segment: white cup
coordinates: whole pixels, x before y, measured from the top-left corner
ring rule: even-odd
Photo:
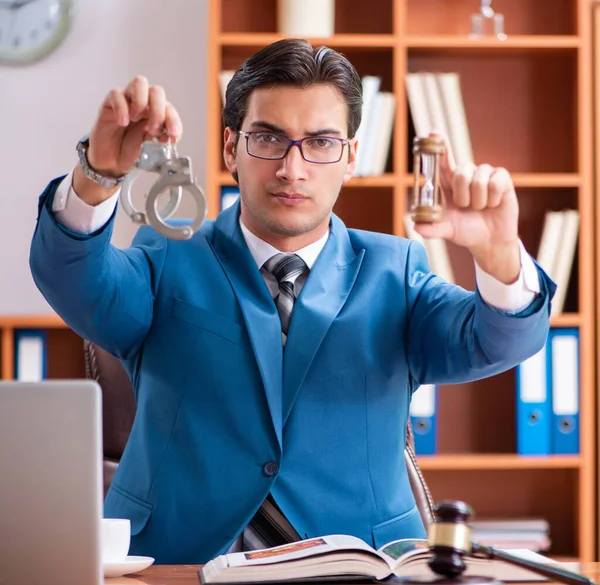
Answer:
[[[120,562],[126,559],[130,548],[131,530],[130,519],[125,519],[103,518],[101,526],[102,530],[101,542],[102,544],[102,563],[111,563]]]

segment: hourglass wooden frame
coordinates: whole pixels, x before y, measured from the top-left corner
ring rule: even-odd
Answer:
[[[446,153],[446,146],[443,138],[435,136],[429,136],[427,137],[415,137],[413,144],[413,159],[414,179],[412,201],[410,207],[410,211],[411,217],[415,223],[433,223],[441,221],[443,217],[443,210],[441,202],[440,167],[440,157]],[[423,156],[434,156],[435,160],[432,179],[433,185],[433,200],[432,204],[424,203],[421,197],[421,160]]]

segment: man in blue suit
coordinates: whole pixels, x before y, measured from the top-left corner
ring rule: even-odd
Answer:
[[[30,260],[34,280],[50,304],[73,330],[119,357],[130,375],[138,410],[124,455],[105,502],[105,515],[132,519],[132,554],[153,555],[159,563],[202,563],[239,543],[249,548],[261,542],[252,526],[266,505],[281,514],[300,538],[336,533],[354,534],[377,547],[393,539],[426,535],[408,480],[403,453],[410,398],[420,383],[458,383],[490,376],[514,367],[544,346],[554,285],[525,251],[518,237],[518,200],[508,171],[488,165],[455,167],[448,157],[441,164],[446,207],[442,223],[416,226],[423,237],[441,237],[469,250],[475,262],[477,291],[467,291],[432,274],[421,244],[398,237],[347,228],[331,211],[342,186],[354,170],[362,102],[360,76],[343,56],[327,48],[314,48],[300,40],[285,40],[266,47],[247,60],[229,83],[224,114],[224,160],[240,187],[241,199],[186,241],[168,240],[147,226],[139,230],[130,249],[120,250],[110,244],[120,178],[133,168],[143,141],[165,134],[178,141],[183,124],[162,88],[140,77],[106,95],[88,139],[80,145],[82,160],[69,175],[54,179],[42,194]]]

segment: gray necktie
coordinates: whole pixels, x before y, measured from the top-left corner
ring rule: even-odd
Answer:
[[[279,313],[283,334],[287,336],[293,309],[296,298],[294,291],[294,280],[309,268],[297,254],[279,253],[269,259],[264,265],[265,269],[275,277],[279,286],[279,293],[274,299]]]
[[[242,550],[254,550],[276,546],[301,540],[300,536],[286,519],[270,493],[244,531],[236,546]],[[279,294],[274,298],[280,317],[284,344],[288,332],[291,316],[295,301],[294,284],[297,278],[309,269],[304,261],[295,254],[277,253],[262,266],[275,277],[279,286]],[[235,548],[229,550],[239,550]]]

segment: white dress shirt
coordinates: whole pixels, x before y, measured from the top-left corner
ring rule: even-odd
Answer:
[[[526,251],[520,240],[521,271],[516,282],[509,284],[504,284],[485,272],[475,263],[476,280],[479,291],[484,301],[489,305],[506,312],[517,313],[524,309],[533,301],[535,294],[540,292],[540,286],[538,272],[531,257]],[[72,170],[57,188],[52,208],[56,220],[73,232],[80,234],[89,234],[101,228],[112,216],[118,201],[119,191],[103,202],[95,206],[90,206],[79,198],[72,187]],[[272,256],[280,251],[250,232],[240,219],[240,225],[243,235],[253,257],[273,297],[278,294],[278,286],[275,277],[262,268],[264,263]],[[313,265],[328,239],[329,231],[315,242],[295,252],[302,258],[310,269]],[[299,295],[305,278],[294,284],[295,294]]]

